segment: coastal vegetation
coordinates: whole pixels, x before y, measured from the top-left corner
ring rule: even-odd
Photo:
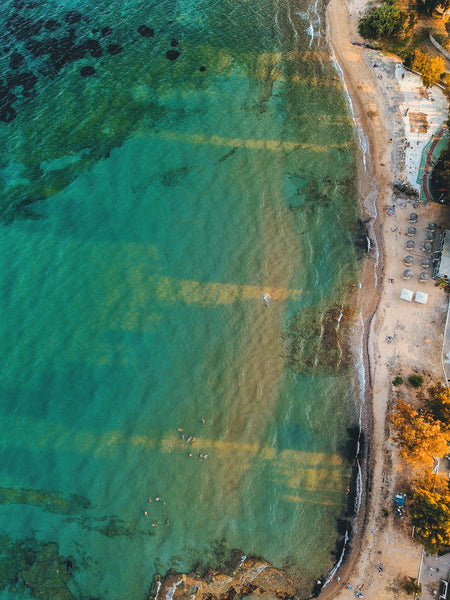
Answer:
[[[415,538],[422,543],[427,551],[435,553],[450,545],[450,496],[448,475],[439,473],[439,461],[447,456],[450,450],[450,390],[439,381],[428,388],[426,398],[419,392],[415,406],[401,399],[397,401],[391,417],[394,428],[394,436],[400,448],[401,455],[413,468],[410,472],[411,479],[409,483],[410,490],[407,514],[414,531]]]
[[[423,82],[426,87],[429,87],[441,81],[441,78],[445,70],[445,63],[442,57],[439,56],[433,57],[417,49],[412,52],[413,53],[408,54],[405,60],[405,66],[420,73]]]
[[[366,15],[361,18],[358,25],[358,30],[362,37],[368,40],[376,40],[382,49],[395,53],[402,59],[406,67],[420,74],[425,88],[439,83],[450,98],[450,73],[446,69],[444,58],[438,53],[430,40],[430,34],[445,50],[450,51],[450,18],[443,19],[450,8],[450,0],[416,0],[412,8],[407,8],[396,0],[385,0],[377,6],[372,6]],[[441,152],[440,159],[436,167],[436,172],[440,179],[442,191],[440,202],[450,205],[450,144],[446,145]],[[446,124],[450,128],[450,118]]]
[[[432,553],[436,553],[444,547],[450,545],[450,495],[447,478],[436,474],[426,476],[413,487],[415,487],[408,513],[415,530],[415,536],[424,546],[427,551]]]
[[[408,378],[409,383],[414,387],[418,388],[422,386],[423,384],[424,379],[422,375],[414,374]]]
[[[446,10],[450,4],[450,0],[416,0],[415,9],[404,10],[396,0],[385,0],[379,6],[371,8],[367,14],[359,20],[358,31],[365,39],[378,41],[384,49],[398,54],[403,60],[406,67],[421,74],[424,85],[428,87],[437,83],[441,83],[447,87],[448,78],[445,73],[445,62],[443,58],[430,53],[431,46],[429,35],[433,31],[444,47],[449,41],[448,35],[450,30],[447,26],[445,35],[440,27],[436,33],[431,26],[429,16],[433,15],[435,9]]]
[[[392,418],[393,423],[396,429],[396,438],[400,446],[401,455],[409,462],[415,465],[419,465],[432,467],[436,459],[440,459],[449,451],[450,433],[441,421],[436,420],[430,415],[415,409],[412,405],[400,399],[398,402]]]
[[[403,10],[394,2],[384,2],[377,7],[372,9],[368,14],[359,21],[358,30],[361,35],[365,38],[374,39],[388,38],[394,36],[404,38],[411,33],[417,21],[417,16],[414,11],[408,12]]]

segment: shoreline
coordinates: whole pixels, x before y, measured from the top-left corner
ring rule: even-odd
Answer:
[[[357,300],[361,320],[360,343],[361,357],[365,378],[361,384],[360,411],[360,423],[363,442],[356,468],[361,468],[362,492],[359,512],[349,517],[351,533],[341,564],[336,573],[340,580],[347,581],[352,574],[364,549],[368,523],[373,513],[374,496],[372,488],[375,470],[383,467],[383,456],[379,454],[383,441],[379,438],[380,426],[374,422],[373,397],[373,383],[375,375],[375,334],[374,327],[376,316],[381,300],[384,283],[385,251],[382,232],[381,207],[390,194],[389,174],[392,159],[389,155],[389,131],[385,102],[379,94],[373,74],[366,62],[361,39],[352,26],[349,5],[341,0],[330,0],[327,6],[327,40],[346,95],[359,145],[358,170],[360,206],[360,218],[366,222],[372,247],[362,267],[361,286]],[[343,590],[334,577],[321,591],[318,597],[322,600],[335,597]],[[352,37],[359,41],[358,46],[351,43]],[[380,137],[386,137],[386,144],[380,144]],[[355,365],[358,357],[354,356]]]
[[[406,141],[406,123],[402,123],[401,115],[405,107],[405,97],[395,97],[399,92],[384,82],[381,87],[368,61],[372,59],[357,31],[357,24],[367,5],[367,0],[331,0],[327,6],[327,40],[348,101],[360,147],[358,166],[361,219],[367,220],[369,236],[374,248],[365,259],[357,302],[361,314],[362,358],[365,372],[364,393],[361,399],[361,432],[365,439],[361,463],[363,482],[363,495],[359,513],[350,518],[352,534],[341,565],[336,573],[338,581],[332,580],[323,588],[318,596],[321,600],[341,596],[347,589],[343,583],[354,577],[367,584],[366,570],[375,562],[375,554],[382,555],[386,536],[380,529],[381,522],[390,528],[391,536],[402,536],[392,519],[381,514],[398,478],[396,471],[402,468],[396,460],[395,448],[389,448],[386,413],[392,398],[390,379],[392,369],[409,363],[400,351],[391,355],[382,348],[384,334],[383,327],[405,328],[392,317],[386,317],[398,291],[388,284],[394,282],[393,273],[399,269],[395,262],[404,251],[398,244],[399,225],[404,227],[404,221],[396,216],[395,225],[388,234],[386,207],[396,202],[392,184],[399,180],[406,182],[414,175],[418,175],[418,165],[412,165],[408,172],[400,156],[402,150],[407,153],[410,146]],[[441,216],[439,207],[429,207],[417,200],[429,220],[436,215]],[[439,294],[433,290],[438,325],[433,327],[435,336],[443,335],[439,328]],[[371,594],[381,598],[384,590],[379,581],[372,580]],[[399,65],[399,57],[384,57],[393,73]],[[401,542],[411,554],[418,544],[406,539]],[[432,368],[432,362],[424,360],[423,365],[439,378],[439,371]],[[417,575],[413,559],[407,566],[410,575]],[[403,202],[398,208],[407,209],[409,202]],[[385,74],[376,74],[380,81]],[[410,203],[417,210],[415,201]],[[411,362],[411,369],[417,365]],[[403,566],[401,557],[398,564]]]

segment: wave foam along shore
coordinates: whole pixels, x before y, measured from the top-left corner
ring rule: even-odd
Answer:
[[[360,296],[361,311],[365,329],[363,349],[365,371],[369,376],[365,391],[368,402],[362,425],[369,435],[371,451],[365,466],[365,495],[356,530],[343,564],[337,573],[343,581],[364,583],[364,593],[381,599],[391,597],[400,571],[416,578],[420,552],[419,546],[400,532],[390,519],[379,526],[385,516],[381,512],[394,489],[399,465],[391,451],[387,453],[385,434],[386,407],[390,396],[391,369],[423,369],[436,378],[443,378],[437,366],[447,302],[442,292],[431,284],[427,289],[433,297],[426,313],[417,311],[406,314],[399,298],[401,283],[396,280],[404,245],[401,233],[406,227],[410,201],[399,201],[399,209],[390,222],[390,232],[386,226],[386,209],[392,199],[392,183],[396,180],[406,180],[417,189],[423,148],[448,115],[448,102],[438,88],[425,90],[418,76],[405,71],[396,59],[351,43],[358,35],[356,30],[359,17],[366,11],[368,4],[365,0],[350,0],[346,3],[331,0],[327,10],[328,35],[349,100],[360,141],[368,140],[368,147],[361,143],[361,210],[368,210],[363,198],[368,193],[373,194],[375,205],[373,228],[380,254],[379,261],[368,257]],[[417,209],[423,222],[441,219],[440,207],[422,203]],[[321,598],[336,598],[348,589],[344,586],[338,586],[337,578],[322,591]],[[373,565],[382,556],[387,566],[382,579],[373,575]],[[394,351],[382,343],[386,332],[396,332]],[[426,353],[417,354],[416,348],[432,342]]]

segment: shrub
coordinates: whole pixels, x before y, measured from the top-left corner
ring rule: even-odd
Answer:
[[[392,384],[392,385],[397,386],[395,387],[402,385],[404,382],[403,378],[401,376],[397,376],[393,379]]]
[[[413,387],[418,388],[422,386],[423,384],[424,379],[422,375],[412,374],[408,379],[409,382]]]
[[[421,596],[422,588],[421,584],[417,584],[416,578],[405,576],[403,580],[400,583],[400,587],[405,591],[407,595],[414,596],[418,595]]]

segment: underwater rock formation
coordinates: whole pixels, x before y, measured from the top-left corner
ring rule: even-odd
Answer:
[[[5,535],[0,535],[0,590],[7,590],[18,595],[16,597],[32,597],[38,600],[46,600],[50,598],[61,600],[76,600],[70,590],[68,584],[76,567],[74,558],[61,556],[57,543],[38,542],[34,537],[21,540],[14,540]]]
[[[193,572],[188,574],[182,574],[171,571],[163,578],[155,577],[150,593],[150,599],[155,600],[164,600],[170,598],[174,600],[232,600],[246,596],[269,596],[284,600],[293,600],[296,596],[296,589],[293,581],[284,571],[275,568],[267,562],[259,558],[243,556],[238,550],[235,554],[235,566],[228,571],[222,570],[207,569],[204,573]]]
[[[334,306],[324,309],[320,306],[308,307],[299,310],[289,321],[283,336],[286,345],[285,358],[288,367],[294,371],[310,373],[319,372],[338,374],[346,373],[352,364],[349,336],[354,320],[354,308],[350,305],[347,306]]]

